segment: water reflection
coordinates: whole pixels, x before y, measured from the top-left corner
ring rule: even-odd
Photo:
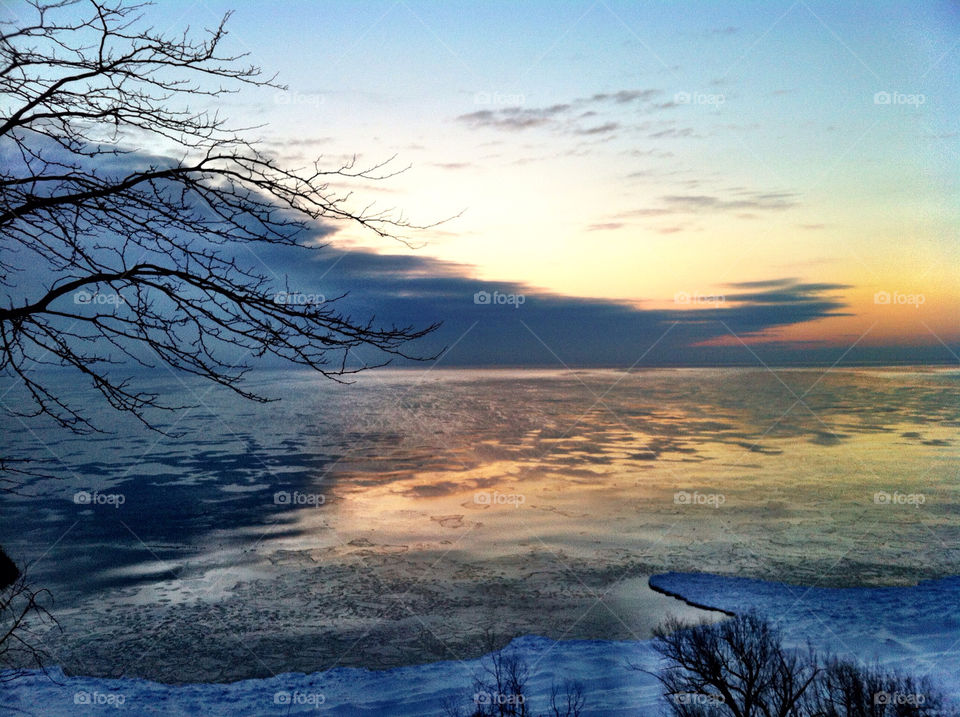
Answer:
[[[253,407],[216,392],[205,398],[203,411],[177,417],[180,440],[157,437],[123,424],[121,438],[78,439],[49,432],[7,434],[6,454],[33,453],[58,480],[31,482],[32,498],[4,497],[0,540],[13,553],[38,559],[33,571],[79,619],[88,620],[106,603],[131,606],[115,629],[122,640],[157,606],[178,605],[180,618],[216,630],[202,604],[216,604],[241,625],[253,622],[267,599],[293,642],[324,632],[327,647],[348,639],[381,622],[411,631],[404,639],[394,633],[395,653],[369,652],[372,662],[446,656],[413,647],[417,633],[406,604],[451,644],[468,644],[470,615],[495,615],[521,632],[558,633],[608,589],[659,570],[703,571],[822,584],[896,584],[960,572],[960,484],[957,480],[960,375],[957,371],[837,370],[684,370],[643,371],[396,371],[362,375],[355,386],[339,387],[302,373],[264,375],[260,379],[283,402]],[[569,636],[631,638],[607,613],[587,616]],[[122,493],[123,506],[74,504],[78,490]],[[277,501],[277,494],[322,496],[322,501]],[[895,495],[920,495],[923,504],[899,502]],[[61,460],[44,454],[41,441]]]

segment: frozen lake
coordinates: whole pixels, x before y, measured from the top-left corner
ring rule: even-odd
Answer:
[[[646,588],[647,576],[675,571],[777,580],[810,588],[900,586],[960,574],[959,371],[951,370],[865,369],[844,370],[680,369],[640,371],[379,371],[361,375],[353,386],[338,386],[308,373],[259,373],[252,383],[281,402],[254,406],[202,384],[153,379],[155,389],[198,407],[166,418],[182,436],[168,439],[104,412],[116,434],[78,438],[50,429],[4,431],[5,454],[31,454],[54,479],[33,481],[22,498],[4,496],[0,541],[18,560],[31,559],[35,583],[52,589],[65,634],[50,637],[57,663],[73,674],[141,677],[173,682],[224,681],[340,667],[387,668],[478,657],[482,632],[490,627],[504,643],[523,634],[566,640],[644,641],[669,609],[699,613]]]

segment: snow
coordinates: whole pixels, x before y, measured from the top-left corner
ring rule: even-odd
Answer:
[[[68,715],[101,715],[119,712],[147,715],[202,715],[209,717],[244,715],[288,715],[387,716],[443,715],[442,699],[449,696],[461,697],[466,708],[473,698],[472,679],[480,668],[480,660],[461,662],[442,662],[375,672],[356,668],[339,668],[311,675],[287,674],[267,679],[218,684],[167,685],[143,680],[66,677],[58,669],[51,672],[58,685],[37,672],[4,687],[2,701],[9,707],[17,707],[29,714],[57,717]],[[531,679],[531,704],[545,710],[551,683],[575,677],[584,683],[588,696],[593,697],[589,716],[635,717],[638,705],[655,705],[658,696],[654,678],[628,668],[628,661],[652,665],[655,658],[648,643],[595,641],[560,642],[532,635],[515,639],[505,650],[514,650],[524,655],[537,674]]]
[[[473,675],[480,670],[480,660],[436,663],[378,671],[346,667],[309,675],[295,674],[224,684],[167,685],[144,680],[67,677],[57,669],[50,671],[54,681],[34,671],[0,689],[0,706],[51,717],[129,713],[141,715],[292,715],[385,716],[408,717],[443,714],[442,699],[455,696],[471,701]],[[650,586],[694,603],[733,612],[754,609],[779,623],[788,642],[799,645],[809,639],[816,647],[878,660],[887,665],[909,667],[913,673],[929,672],[954,699],[960,699],[960,577],[923,582],[913,587],[879,588],[818,588],[694,573],[670,573],[651,577]],[[521,653],[532,667],[529,699],[535,710],[544,710],[551,684],[573,678],[584,683],[589,717],[623,717],[657,713],[658,689],[654,677],[630,668],[629,664],[655,670],[658,661],[648,641],[561,641],[524,635],[503,649]]]
[[[650,586],[669,594],[679,595],[691,603],[732,612],[755,610],[778,623],[788,644],[801,645],[810,640],[817,649],[870,662],[876,661],[891,668],[901,668],[917,675],[927,674],[955,699],[960,700],[960,576],[922,582],[910,587],[846,588],[811,587],[698,573],[669,573],[650,577]]]

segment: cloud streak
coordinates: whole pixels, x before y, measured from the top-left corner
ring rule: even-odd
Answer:
[[[799,198],[796,194],[786,192],[776,193],[740,190],[732,197],[726,198],[710,195],[667,195],[662,197],[662,201],[668,206],[687,211],[771,210],[779,211],[796,206]]]
[[[585,119],[598,116],[611,108],[626,108],[639,106],[650,111],[666,107],[668,103],[658,105],[653,102],[664,93],[658,89],[625,89],[614,92],[596,93],[590,96],[577,98],[569,102],[540,107],[509,106],[495,109],[485,109],[456,116],[456,121],[475,128],[486,128],[517,132],[539,127],[544,127],[579,134],[593,134],[610,133],[620,128],[620,123],[611,120],[594,127],[584,127],[579,124]]]
[[[645,365],[699,365],[719,363],[756,363],[745,348],[710,344],[736,336],[750,342],[770,331],[848,313],[842,292],[852,287],[840,284],[800,282],[792,278],[734,284],[723,305],[697,310],[678,304],[676,308],[646,309],[618,301],[559,295],[517,283],[478,280],[469,266],[422,256],[337,250],[329,247],[306,255],[279,248],[263,261],[290,277],[290,290],[334,296],[348,293],[339,303],[340,309],[355,316],[376,315],[379,322],[407,325],[443,322],[441,330],[421,344],[424,355],[450,349],[443,364],[467,366],[518,365],[630,365],[647,350]],[[777,352],[791,360],[801,360],[809,345],[778,345]],[[359,353],[358,358],[374,364],[376,358]],[[507,298],[523,296],[522,303]]]

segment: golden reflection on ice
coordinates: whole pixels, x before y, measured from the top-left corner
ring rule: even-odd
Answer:
[[[520,558],[533,550],[576,561],[639,562],[653,570],[693,570],[798,580],[813,578],[838,584],[911,582],[918,574],[956,564],[957,543],[935,538],[937,529],[956,530],[957,423],[909,411],[875,412],[869,390],[876,377],[844,375],[845,392],[829,397],[819,390],[832,387],[829,377],[800,402],[773,379],[760,391],[742,394],[709,372],[691,394],[682,396],[664,375],[606,376],[598,372],[588,377],[596,390],[581,390],[559,410],[545,402],[558,387],[549,385],[523,405],[544,425],[537,427],[502,421],[393,454],[387,461],[375,454],[346,460],[325,479],[331,499],[324,508],[297,513],[297,535],[269,545],[310,552],[315,560],[339,560],[345,553],[454,555],[471,560]],[[519,415],[509,381],[491,382],[480,395],[459,396],[510,417]],[[922,509],[880,505],[876,493],[925,494]],[[799,395],[820,373],[788,374]],[[620,377],[617,390],[597,404],[596,396]],[[845,565],[845,569],[823,576],[824,565]],[[566,376],[568,396],[579,384]],[[461,386],[452,380],[442,387],[456,392]],[[935,395],[940,389],[935,383],[924,387]],[[896,542],[882,537],[896,531]]]

